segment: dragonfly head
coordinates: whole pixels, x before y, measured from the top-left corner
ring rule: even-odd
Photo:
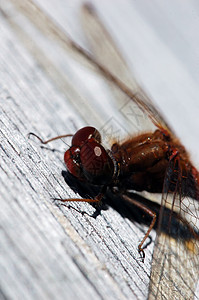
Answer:
[[[93,127],[87,126],[77,131],[74,135],[72,139],[72,144],[70,148],[65,152],[64,159],[67,168],[70,173],[77,178],[82,181],[88,182],[97,185],[102,185],[109,184],[113,178],[114,170],[114,164],[112,159],[104,148],[101,144],[101,136],[98,130]]]

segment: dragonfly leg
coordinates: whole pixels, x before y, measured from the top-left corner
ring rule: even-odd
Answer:
[[[81,199],[83,198],[71,198],[65,199],[57,198],[53,198],[54,201],[58,201],[56,200],[63,202],[71,202],[69,201],[76,202],[81,202],[96,203],[100,203],[104,195],[104,193],[100,193],[93,199],[85,198]]]
[[[30,138],[30,136],[35,136],[42,144],[46,144],[52,141],[67,137],[70,137],[74,135],[72,134],[70,134],[60,135],[45,141],[40,138],[39,136],[34,133],[30,132],[28,135],[28,138]]]
[[[123,199],[131,203],[144,211],[144,212],[152,217],[152,220],[150,225],[144,237],[141,242],[138,246],[138,251],[140,255],[143,262],[144,262],[145,255],[143,247],[143,245],[145,241],[149,235],[155,224],[157,217],[155,212],[154,212],[146,206],[138,201],[126,195],[122,195]]]

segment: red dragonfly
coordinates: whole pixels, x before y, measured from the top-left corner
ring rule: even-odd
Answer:
[[[68,170],[77,180],[99,186],[102,190],[94,199],[64,199],[60,201],[74,201],[101,202],[107,188],[112,189],[116,188],[122,198],[132,203],[151,216],[152,220],[148,230],[137,248],[144,259],[143,246],[153,227],[158,222],[158,234],[153,257],[151,277],[149,292],[149,299],[193,299],[199,274],[199,238],[197,209],[199,197],[199,173],[190,161],[188,154],[158,110],[154,106],[140,87],[136,83],[132,90],[120,79],[109,71],[92,56],[66,36],[67,42],[71,49],[90,63],[134,103],[143,113],[147,115],[155,130],[135,135],[121,143],[115,142],[109,151],[102,146],[100,132],[93,127],[85,127],[77,131],[72,138],[72,145],[65,153],[64,159]],[[162,202],[158,221],[156,219],[156,214],[148,207],[129,197],[129,190],[138,191],[146,191],[152,193],[162,193]],[[86,23],[89,24],[89,18],[96,21],[97,26],[103,28],[93,10],[90,6],[84,6],[84,12],[87,19]],[[70,136],[67,134],[44,141],[39,138],[41,142],[45,144],[51,141]],[[165,225],[165,215],[169,216]],[[166,228],[166,234],[161,228]],[[157,265],[161,266],[157,271]]]

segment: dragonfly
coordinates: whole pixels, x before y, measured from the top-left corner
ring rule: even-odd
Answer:
[[[157,234],[153,256],[148,299],[194,299],[196,286],[199,276],[199,240],[198,223],[199,177],[198,172],[191,162],[186,151],[163,116],[153,104],[147,95],[134,78],[130,77],[125,64],[118,53],[112,40],[92,7],[88,5],[84,6],[83,13],[85,20],[85,29],[88,35],[88,39],[92,46],[93,55],[86,51],[52,23],[33,2],[29,1],[37,14],[37,19],[26,4],[21,3],[20,8],[27,17],[42,31],[58,41],[63,49],[70,52],[77,59],[102,74],[108,81],[114,94],[120,98],[128,99],[127,103],[133,103],[133,107],[138,110],[137,116],[142,116],[142,120],[154,130],[146,133],[136,132],[137,128],[135,123],[128,122],[131,139],[127,139],[123,142],[117,142],[114,137],[111,150],[107,155],[108,159],[114,156],[112,170],[110,170],[113,185],[124,193],[131,189],[139,191],[158,192],[162,194],[160,211],[158,221],[149,207],[148,211],[152,216],[152,222],[147,233],[138,247],[143,256],[143,245],[155,223],[158,223]],[[65,158],[67,168],[77,179],[85,181],[91,178],[90,173],[86,176],[79,173],[84,167],[83,163],[79,161],[80,144],[75,143],[71,146],[78,146],[75,150],[78,155],[74,157],[71,148],[66,151]],[[86,134],[83,134],[85,143],[96,142],[100,151],[104,151],[99,146],[101,140],[97,131],[91,127],[86,127]],[[129,157],[133,157],[133,144],[137,150],[142,149],[138,153],[136,162],[127,162],[129,155],[125,156],[128,151],[132,152]],[[131,177],[130,183],[127,179],[120,184],[115,182],[121,179],[120,172]],[[96,40],[99,34],[103,39],[105,47],[101,56],[102,50]],[[139,165],[137,170],[143,174],[138,178],[131,169],[131,165]],[[72,139],[82,143],[82,136],[78,130]],[[109,56],[105,56],[106,46],[114,64],[109,66]],[[114,70],[114,65],[120,65],[121,76],[117,76],[117,70]],[[140,170],[140,160],[143,167],[148,170],[151,176],[145,174],[144,170]],[[94,201],[99,200],[105,195],[103,190]],[[111,184],[100,183],[103,187]],[[82,199],[85,201],[92,202],[92,199]],[[125,127],[129,120],[124,120]],[[121,190],[123,185],[126,191]],[[138,206],[136,201],[132,202]],[[117,164],[114,170],[114,163]],[[41,22],[37,22],[40,17]],[[48,140],[43,143],[51,142]],[[157,167],[158,162],[161,166]],[[125,195],[129,199],[129,196]]]

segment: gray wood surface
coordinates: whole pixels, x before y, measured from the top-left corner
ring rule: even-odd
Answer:
[[[0,263],[0,271],[1,299],[147,299],[152,254],[155,237],[155,231],[151,234],[152,242],[145,251],[146,257],[144,265],[140,260],[137,251],[137,247],[148,227],[132,222],[110,207],[95,219],[91,217],[95,210],[91,205],[83,203],[74,203],[70,204],[75,210],[51,201],[53,197],[71,198],[77,196],[66,184],[61,174],[65,168],[63,160],[64,150],[68,147],[61,141],[55,142],[47,148],[60,150],[54,152],[40,148],[38,140],[26,138],[29,132],[33,132],[45,139],[64,133],[74,133],[76,129],[88,124],[100,127],[117,114],[117,108],[114,104],[113,97],[100,77],[73,59],[55,41],[43,34],[14,6],[18,1],[0,0],[0,39],[1,43],[0,58],[0,148],[1,157],[0,168],[1,229],[0,246],[1,250]],[[198,65],[199,59],[197,31],[199,27],[199,8],[197,0],[182,4],[176,0],[166,4],[161,4],[157,1],[93,1],[103,21],[113,36],[129,67],[164,114],[169,122],[188,149],[195,164],[199,166],[198,137],[199,119],[198,82],[199,76]],[[80,44],[87,47],[87,43],[81,27],[80,12],[81,0],[49,1],[41,0],[36,2],[61,28],[65,30]],[[82,215],[84,210],[87,214]]]

